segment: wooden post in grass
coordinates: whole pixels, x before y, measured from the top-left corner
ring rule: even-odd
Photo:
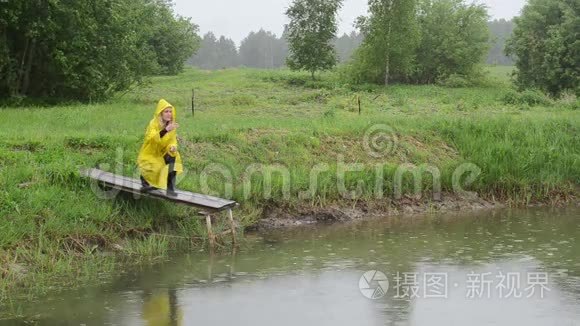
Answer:
[[[232,242],[234,246],[237,244],[236,233],[235,225],[233,217],[233,214],[231,209],[228,209],[228,216],[229,222],[231,229],[232,238]]]
[[[192,113],[192,117],[194,117],[195,111],[195,105],[194,101],[195,97],[195,92],[193,88],[192,89],[192,96],[191,103]]]
[[[233,213],[231,209],[228,209],[228,221],[230,226],[230,230],[227,230],[221,233],[215,234],[212,228],[211,215],[209,214],[205,215],[207,231],[210,249],[214,250],[213,249],[217,243],[217,238],[225,235],[230,233],[232,237],[232,243],[234,247],[237,246],[237,238],[234,218],[233,217]]]
[[[206,215],[206,222],[208,237],[210,245],[211,246],[209,247],[213,249],[215,246],[215,237],[212,230],[211,218],[210,214]]]
[[[357,96],[358,104],[358,110],[359,110],[358,112],[360,116],[361,114],[361,102],[360,95]]]

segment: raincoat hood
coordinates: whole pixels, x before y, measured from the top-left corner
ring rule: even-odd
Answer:
[[[155,112],[153,119],[157,119],[163,111],[164,110],[169,107],[173,108],[172,109],[172,117],[173,121],[176,121],[176,111],[175,107],[168,102],[164,99],[160,99],[158,103]]]

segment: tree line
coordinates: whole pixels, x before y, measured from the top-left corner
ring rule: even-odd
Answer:
[[[287,66],[295,70],[305,70],[312,73],[333,68],[338,63],[342,63],[343,76],[351,83],[405,83],[428,84],[450,79],[475,80],[481,75],[483,63],[516,66],[514,77],[519,88],[536,88],[556,96],[564,91],[580,94],[580,42],[578,38],[580,22],[580,8],[567,0],[531,0],[525,5],[521,16],[509,21],[503,20],[487,21],[488,13],[484,6],[460,0],[368,0],[369,15],[358,18],[356,24],[358,31],[338,38],[336,34],[336,14],[342,4],[342,0],[294,0],[286,13],[290,20],[281,38],[262,30],[245,38],[237,55],[232,40],[216,42],[208,38],[209,43],[215,53],[220,53],[220,44],[228,44],[229,61],[221,62],[200,52],[191,62],[206,68],[221,68],[239,65],[263,68]]]
[[[278,38],[274,33],[261,29],[257,32],[251,32],[243,40],[238,48],[233,40],[224,36],[217,37],[213,32],[209,32],[204,35],[197,53],[188,59],[187,63],[204,69],[212,70],[243,66],[257,68],[276,68],[285,67],[288,54],[288,43],[285,32]],[[490,47],[486,63],[492,65],[504,65],[509,66],[514,65],[514,60],[504,53],[506,40],[512,35],[514,24],[512,20],[499,19],[487,22],[490,33]],[[344,33],[339,37],[334,37],[332,43],[336,51],[338,63],[344,63],[351,59],[353,53],[359,47],[363,40],[362,34],[357,31],[353,31],[348,34]]]
[[[341,62],[341,75],[346,83],[401,83],[430,84],[453,78],[473,79],[480,75],[483,63],[516,65],[515,82],[521,88],[536,88],[555,95],[565,91],[580,93],[580,29],[580,7],[570,0],[529,0],[520,16],[511,21],[487,21],[488,13],[484,6],[461,0],[368,0],[368,15],[356,19],[357,31],[338,37],[337,32],[337,15],[343,0],[294,0],[286,12],[290,21],[280,36],[264,30],[250,33],[237,48],[232,40],[222,36],[218,38],[211,32],[199,38],[197,25],[174,12],[172,0],[28,0],[24,1],[0,1],[0,100],[49,99],[54,102],[65,100],[86,101],[102,101],[139,83],[147,76],[180,73],[186,61],[206,69],[240,66],[271,68],[286,66],[292,69],[309,71],[314,79],[316,72],[333,68]]]
[[[446,80],[473,79],[481,75],[481,67],[489,48],[489,30],[486,22],[488,15],[485,5],[456,0],[368,0],[368,16],[359,17],[356,24],[364,38],[344,70],[346,78],[350,83],[374,83],[388,85],[392,82],[426,84]],[[576,2],[567,0],[528,0],[520,17],[515,18],[513,34],[506,42],[505,53],[516,59],[515,82],[520,89],[533,88],[558,96],[563,92],[571,92],[580,95],[580,8]],[[343,0],[295,0],[285,14],[291,19],[288,28],[289,55],[287,61],[290,69],[314,72],[333,68],[337,61],[336,49],[330,45],[336,33],[336,17]]]
[[[288,50],[287,43],[283,37],[279,38],[271,32],[261,29],[257,32],[251,32],[247,37],[243,39],[238,50],[233,40],[223,36],[217,37],[211,32],[206,33],[201,40],[201,45],[199,51],[187,61],[189,64],[197,66],[203,69],[220,69],[232,67],[243,66],[258,68],[275,68],[284,66]]]
[[[211,70],[242,66],[267,69],[285,67],[288,54],[288,42],[284,33],[279,37],[272,32],[261,29],[257,32],[250,32],[249,35],[242,40],[238,48],[233,40],[222,35],[218,38],[213,32],[208,32],[203,36],[199,50],[191,57],[187,61],[187,63],[201,68]],[[339,63],[343,63],[350,59],[351,55],[362,42],[362,35],[354,31],[349,34],[343,34],[341,37],[335,38],[333,44],[336,49]]]

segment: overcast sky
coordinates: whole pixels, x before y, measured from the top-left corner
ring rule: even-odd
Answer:
[[[243,39],[252,31],[257,31],[261,28],[274,33],[278,36],[282,33],[283,27],[288,21],[284,13],[292,0],[195,0],[174,0],[177,13],[186,17],[191,17],[193,22],[200,26],[201,36],[211,30],[217,37],[223,35],[234,40],[238,46]],[[339,35],[354,30],[353,23],[356,17],[366,14],[367,0],[344,0],[342,9],[339,14]],[[491,19],[510,18],[517,16],[527,0],[474,0],[487,5]]]

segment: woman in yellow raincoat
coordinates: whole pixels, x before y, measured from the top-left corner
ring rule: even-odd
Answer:
[[[177,174],[182,172],[183,168],[181,158],[177,148],[177,141],[176,130],[179,126],[176,121],[176,111],[174,107],[162,98],[158,103],[154,115],[147,128],[144,141],[140,150],[138,157],[138,165],[141,173],[142,191],[149,191],[157,188],[162,189],[167,189],[167,195],[172,196],[176,196],[175,187],[175,179]]]

